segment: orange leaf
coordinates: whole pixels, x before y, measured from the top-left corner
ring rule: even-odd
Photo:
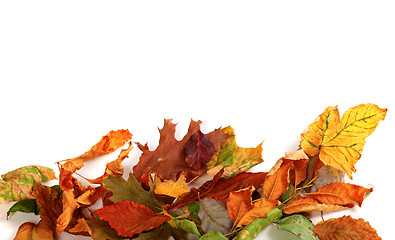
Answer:
[[[332,219],[318,223],[315,227],[314,232],[318,235],[321,240],[336,240],[340,239],[345,240],[366,239],[373,240],[381,240],[376,231],[368,222],[361,219],[355,219],[349,216],[344,216],[337,219]]]
[[[320,203],[316,200],[312,198],[306,197],[300,197],[300,198],[292,200],[282,209],[285,214],[291,214],[300,212],[321,211],[336,211],[341,210],[347,208],[345,207],[340,205],[322,204]]]
[[[129,154],[133,147],[132,143],[130,141],[127,149],[122,149],[122,150],[117,159],[106,164],[106,167],[105,172],[101,177],[91,180],[87,179],[90,183],[95,184],[101,184],[104,178],[105,178],[109,175],[116,176],[122,176],[124,172],[124,168],[121,164],[125,158],[127,158]]]
[[[302,197],[295,199],[288,203],[286,205],[283,209],[283,213],[290,214],[298,212],[321,211],[335,211],[340,210],[347,207],[350,208],[356,205],[361,206],[363,199],[373,190],[359,186],[351,184],[338,182],[329,184],[321,188],[317,192],[311,193],[305,193],[306,197]]]
[[[261,218],[266,218],[269,211],[273,209],[277,206],[277,200],[263,199],[261,199],[257,201],[252,205],[252,209],[243,216],[238,223],[236,227],[239,227],[244,226],[249,224],[256,219]]]
[[[283,161],[283,159],[279,159],[275,165],[271,170],[266,177],[265,181],[262,186],[264,195],[268,199],[276,199],[281,196],[282,193],[285,192],[289,185],[289,173],[292,166],[292,162],[288,161]]]
[[[62,197],[63,209],[62,213],[58,218],[56,222],[56,232],[58,233],[62,233],[66,228],[69,224],[73,217],[73,214],[76,209],[79,208],[79,205],[74,197],[74,193],[72,189],[68,189],[63,192]]]
[[[41,222],[37,225],[33,223],[29,222],[23,223],[19,228],[14,239],[15,240],[25,240],[29,239],[40,240],[52,240],[54,239],[53,232],[50,226],[44,221],[39,221]]]
[[[59,180],[62,190],[70,189],[74,186],[71,181],[72,175],[75,171],[80,169],[84,166],[84,162],[88,161],[107,154],[112,152],[122,146],[133,137],[128,130],[118,130],[116,131],[110,131],[107,135],[103,136],[101,140],[96,144],[88,151],[81,155],[75,158],[65,160],[61,161],[66,163],[60,166],[60,171]]]
[[[252,186],[250,186],[250,187],[233,192],[230,193],[229,198],[229,199],[226,204],[229,217],[234,223],[234,227],[239,225],[239,221],[241,220],[243,216],[253,208],[252,201],[251,197],[253,192],[256,189]]]
[[[172,180],[166,180],[157,184],[156,185],[155,189],[155,193],[159,195],[167,195],[176,198],[182,194],[188,192],[188,185],[186,182],[186,178],[184,174],[181,174],[177,181],[175,182]]]
[[[138,234],[144,231],[147,231],[160,226],[165,222],[171,220],[171,217],[154,212],[150,209],[144,205],[126,200],[124,200],[102,208],[95,211],[95,213],[99,215],[100,219],[104,220],[109,222],[110,226],[116,230],[120,236],[131,237],[135,234]]]
[[[336,183],[332,183],[324,186],[317,191],[313,193],[307,193],[306,195],[324,204],[333,204],[346,206],[349,205],[356,205],[361,206],[364,199],[369,193],[373,191],[373,189],[368,189],[357,185],[346,183],[338,182]]]

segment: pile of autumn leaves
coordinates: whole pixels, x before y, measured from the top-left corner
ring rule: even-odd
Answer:
[[[121,164],[132,149],[131,136],[128,130],[111,131],[87,152],[75,158],[59,162],[59,185],[48,187],[40,183],[56,178],[54,172],[49,168],[38,166],[23,167],[3,175],[0,181],[0,203],[6,200],[17,201],[7,214],[19,211],[39,214],[42,220],[37,224],[28,222],[21,225],[14,239],[54,239],[57,233],[67,232],[72,234],[90,236],[95,240],[138,239],[167,239],[171,236],[176,239],[254,239],[263,228],[273,223],[279,228],[293,233],[301,239],[337,239],[338,235],[345,239],[380,239],[375,230],[364,219],[354,219],[348,216],[321,222],[314,226],[307,213],[313,211],[333,211],[361,205],[364,199],[373,189],[342,182],[342,176],[346,174],[351,178],[355,163],[360,157],[366,138],[374,131],[380,120],[385,119],[386,111],[373,104],[365,104],[349,109],[341,118],[336,107],[328,107],[301,135],[300,150],[285,154],[268,173],[264,172],[253,173],[245,171],[263,161],[261,144],[254,148],[241,148],[236,143],[232,127],[220,128],[206,134],[200,131],[200,121],[191,121],[187,134],[179,141],[174,138],[176,124],[166,119],[160,133],[159,146],[151,152],[147,145],[137,144],[142,153],[138,163],[126,179],[122,178],[124,170]],[[104,174],[96,179],[85,179],[92,185],[84,186],[76,177],[83,178],[76,171],[82,168],[86,162],[114,151],[128,143],[127,147],[121,151],[117,159],[107,164]],[[205,174],[213,177],[197,188],[190,188],[188,184]],[[100,199],[103,204],[99,209],[91,207]]]

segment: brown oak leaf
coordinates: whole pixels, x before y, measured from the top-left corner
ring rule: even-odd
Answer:
[[[170,119],[165,119],[163,128],[159,130],[160,134],[159,145],[154,151],[150,151],[147,144],[143,145],[137,142],[139,149],[143,152],[137,165],[133,167],[133,175],[139,180],[144,175],[152,171],[157,173],[165,179],[176,181],[178,173],[183,172],[186,174],[188,181],[199,175],[203,174],[207,170],[201,171],[196,171],[188,165],[185,159],[185,154],[184,149],[191,136],[200,131],[200,127],[201,121],[195,121],[191,120],[187,133],[179,142],[175,137],[176,124],[172,123]],[[230,135],[223,133],[218,129],[206,134],[207,137],[214,146],[214,151],[218,151],[219,149],[218,145],[230,137]]]

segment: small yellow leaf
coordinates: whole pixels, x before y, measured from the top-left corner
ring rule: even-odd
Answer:
[[[175,182],[172,180],[165,180],[164,182],[158,183],[155,189],[155,193],[159,195],[167,195],[176,198],[182,194],[188,192],[188,184],[186,183],[186,179],[185,174],[181,174],[177,181]]]
[[[318,155],[319,159],[325,164],[346,172],[349,178],[352,178],[352,172],[356,171],[354,167],[355,163],[360,159],[362,150],[365,143],[364,139],[374,132],[380,120],[384,120],[387,109],[382,109],[373,104],[361,104],[346,111],[341,118],[337,107],[329,107],[308,128],[308,130],[301,135],[301,147],[309,157]]]

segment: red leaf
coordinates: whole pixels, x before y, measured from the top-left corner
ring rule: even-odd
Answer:
[[[187,164],[196,171],[206,168],[207,164],[211,159],[214,154],[214,146],[205,134],[204,134],[199,130],[197,133],[193,134],[187,142],[184,149]]]
[[[100,219],[104,220],[109,222],[110,226],[115,229],[120,236],[128,237],[132,237],[134,234],[138,234],[144,231],[147,231],[158,227],[167,221],[172,219],[168,216],[153,212],[152,210],[145,206],[145,205],[126,200],[124,200],[102,208],[95,211],[95,213],[99,215]]]

